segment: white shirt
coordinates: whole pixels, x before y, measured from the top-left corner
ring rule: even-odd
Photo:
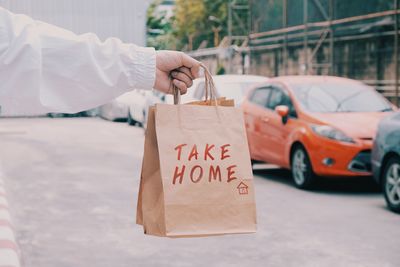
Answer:
[[[153,88],[155,77],[155,52],[153,48],[145,48],[130,44],[126,44],[115,38],[110,38],[102,43],[94,33],[77,35],[70,31],[42,22],[34,20],[27,16],[14,14],[5,9],[0,7],[0,108],[7,113],[22,113],[59,112],[72,113],[96,107],[109,101],[122,94],[135,88],[148,89]]]

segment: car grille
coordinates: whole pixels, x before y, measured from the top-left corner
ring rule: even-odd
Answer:
[[[371,163],[371,150],[365,150],[367,151],[363,151],[356,155],[349,164],[348,168],[350,171],[357,172],[371,172],[372,168]]]

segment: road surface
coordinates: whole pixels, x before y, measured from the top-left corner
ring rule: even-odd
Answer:
[[[82,118],[58,119],[37,118],[33,119],[0,119],[0,163],[17,240],[22,253],[23,264],[27,267],[70,267],[193,266],[393,266],[400,265],[400,216],[388,211],[381,195],[369,178],[329,180],[322,182],[315,191],[309,192],[296,189],[291,185],[289,172],[275,168],[259,169],[255,171],[256,196],[258,215],[258,232],[254,234],[185,239],[173,239],[144,236],[141,227],[135,225],[136,202],[144,136],[142,129],[95,118]]]

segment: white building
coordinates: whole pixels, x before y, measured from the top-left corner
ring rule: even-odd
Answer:
[[[103,40],[109,37],[117,37],[121,39],[125,42],[132,42],[141,45],[145,45],[146,23],[146,10],[151,0],[0,0],[0,6],[8,9],[15,13],[24,13],[36,19],[69,29],[76,33],[94,32]]]
[[[119,38],[124,42],[134,43],[143,46],[146,44],[146,12],[151,0],[0,0],[0,6],[1,6],[15,13],[20,13],[28,15],[36,19],[62,27],[72,31],[78,34],[93,32],[97,34],[102,41],[110,37],[115,37]],[[11,115],[2,113],[2,115]]]

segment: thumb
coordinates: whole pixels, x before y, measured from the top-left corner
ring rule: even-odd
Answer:
[[[201,63],[193,58],[183,53],[182,54],[182,65],[190,69],[190,71],[194,78],[198,78],[199,76],[199,72]]]

